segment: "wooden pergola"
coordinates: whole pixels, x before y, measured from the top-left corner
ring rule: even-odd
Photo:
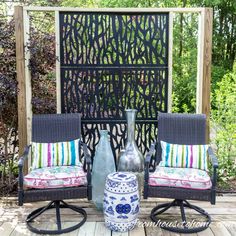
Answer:
[[[33,11],[46,12],[55,12],[56,56],[56,57],[60,59],[60,43],[59,18],[60,12],[99,13],[112,13],[117,14],[136,13],[164,13],[168,14],[168,33],[169,31],[168,40],[168,106],[167,111],[171,113],[172,80],[172,61],[173,39],[173,15],[176,13],[198,13],[198,43],[197,66],[197,84],[196,99],[197,103],[196,108],[196,113],[205,113],[209,119],[210,111],[210,89],[211,67],[212,35],[213,12],[211,8],[105,8],[97,9],[75,8],[45,7],[26,7],[16,6],[15,11],[16,48],[17,71],[18,89],[18,120],[19,142],[19,154],[21,155],[26,144],[30,142],[31,138],[31,127],[32,109],[31,100],[32,96],[31,89],[31,81],[29,68],[28,68],[30,57],[29,51],[24,49],[29,41],[30,22],[29,17],[29,12]],[[57,91],[57,112],[61,114],[61,83],[60,62],[57,60],[56,65]],[[208,123],[207,132],[207,137],[209,137],[209,125]]]

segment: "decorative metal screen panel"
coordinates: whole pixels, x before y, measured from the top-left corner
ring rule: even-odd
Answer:
[[[116,156],[125,143],[126,131],[125,108],[134,108],[138,110],[137,119],[137,142],[143,154],[150,145],[151,141],[155,139],[157,132],[157,111],[167,112],[168,68],[168,13],[139,13],[135,14],[119,13],[102,13],[60,12],[60,28],[61,98],[61,102],[62,112],[78,112],[82,113],[83,119],[83,136],[90,147],[90,149],[94,154],[94,148],[98,141],[99,136],[98,132],[102,127],[110,130],[112,148]]]

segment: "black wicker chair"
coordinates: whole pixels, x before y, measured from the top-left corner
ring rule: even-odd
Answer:
[[[21,206],[25,203],[40,201],[51,201],[47,206],[35,210],[27,216],[26,222],[29,230],[35,233],[42,234],[57,234],[66,233],[76,229],[85,223],[87,216],[86,211],[77,206],[68,204],[63,201],[65,199],[71,199],[86,198],[90,201],[92,197],[91,176],[91,159],[88,153],[87,146],[80,141],[84,156],[84,163],[83,168],[86,173],[87,179],[87,185],[81,186],[57,188],[35,189],[24,189],[24,181],[23,168],[25,159],[29,156],[31,146],[26,147],[24,153],[20,159],[18,164],[19,170],[18,204]],[[47,143],[64,142],[74,140],[80,138],[81,130],[81,116],[77,113],[72,114],[59,114],[37,115],[33,115],[32,122],[32,142]],[[37,229],[33,224],[35,219],[44,212],[55,207],[56,213],[56,220],[57,228],[56,230],[50,229]],[[77,224],[67,228],[62,228],[60,209],[63,208],[69,208],[82,216],[82,220],[77,222]],[[82,152],[80,150],[80,157]]]
[[[160,142],[161,140],[169,143],[191,145],[206,144],[205,140],[206,132],[206,116],[202,114],[181,114],[159,113],[158,118],[158,139],[157,143],[153,143],[150,148],[150,150],[146,157],[145,164],[144,198],[146,199],[150,197],[169,198],[176,199],[170,203],[161,204],[152,209],[150,216],[153,222],[160,223],[161,219],[159,216],[170,208],[174,206],[180,207],[181,216],[183,224],[176,225],[172,224],[159,224],[160,227],[167,230],[180,233],[193,233],[201,231],[205,229],[209,226],[211,219],[207,212],[200,208],[189,203],[187,200],[193,200],[208,201],[212,204],[215,204],[216,196],[216,171],[218,167],[218,162],[211,148],[208,149],[208,155],[213,167],[212,177],[211,178],[212,186],[210,189],[202,190],[197,189],[163,186],[153,186],[149,185],[149,174],[155,171],[156,167],[161,161],[161,154],[162,152]],[[189,208],[198,212],[204,220],[205,224],[199,225],[187,224],[187,221],[185,212],[185,208]]]

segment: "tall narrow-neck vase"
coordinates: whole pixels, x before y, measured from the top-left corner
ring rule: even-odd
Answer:
[[[115,163],[114,158],[110,144],[108,136],[108,131],[106,130],[100,130],[100,139],[98,145],[97,145],[93,163],[92,174],[92,199],[98,210],[102,210],[103,208],[103,203],[104,193],[105,183],[107,175],[113,172],[115,172]]]
[[[126,111],[127,125],[127,139],[125,147],[125,149],[120,156],[118,164],[118,171],[127,171],[138,172],[142,172],[144,168],[144,158],[142,154],[139,150],[135,141],[135,123],[137,110],[133,109],[128,109],[124,111]]]

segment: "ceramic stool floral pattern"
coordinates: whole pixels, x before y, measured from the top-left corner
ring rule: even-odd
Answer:
[[[110,230],[115,231],[126,232],[124,231],[132,230],[135,226],[137,222],[137,218],[139,211],[139,201],[140,201],[138,189],[138,183],[135,175],[131,173],[125,172],[116,172],[108,175],[106,181],[104,195],[104,210],[105,224]]]

